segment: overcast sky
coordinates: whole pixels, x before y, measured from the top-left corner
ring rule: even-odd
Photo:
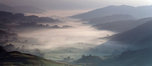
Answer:
[[[16,6],[32,6],[37,7],[41,9],[48,10],[81,10],[81,11],[85,9],[94,9],[104,7],[110,5],[124,5],[139,6],[146,5],[150,5],[152,4],[152,0],[0,0],[0,3],[9,4],[7,5]]]
[[[0,0],[1,3],[3,3],[15,6],[18,5],[26,5],[30,6],[30,5],[42,8],[49,9],[84,9],[97,8],[102,7],[108,5],[121,5],[121,4],[125,5],[123,4],[136,6],[139,5],[148,5],[152,4],[152,0]]]

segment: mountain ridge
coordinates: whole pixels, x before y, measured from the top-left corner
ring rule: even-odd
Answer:
[[[120,14],[127,14],[137,18],[141,18],[152,17],[152,14],[150,14],[151,9],[152,11],[152,6],[142,6],[136,7],[125,5],[120,5],[118,6],[109,6],[97,9],[90,11],[85,13],[79,14],[72,16],[72,18],[76,18],[84,20],[87,20],[92,18],[101,17],[113,15]]]

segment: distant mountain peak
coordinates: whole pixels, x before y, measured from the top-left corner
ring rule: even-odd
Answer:
[[[106,8],[110,8],[121,7],[132,7],[133,9],[133,6],[125,5],[110,5],[112,6],[103,7]]]
[[[152,12],[151,14],[152,8],[151,6],[141,6],[137,7],[125,5],[111,5],[113,6],[109,6],[97,9],[84,13],[80,14],[78,14],[71,17],[76,18],[84,20],[88,20],[92,18],[101,17],[112,15],[121,14],[127,14],[137,18],[141,18],[152,17]]]

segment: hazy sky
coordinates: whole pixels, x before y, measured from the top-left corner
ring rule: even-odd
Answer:
[[[82,9],[95,8],[102,7],[108,5],[119,5],[123,4],[136,6],[139,5],[148,5],[152,4],[152,0],[0,0],[1,3],[5,3],[11,5],[31,5],[39,7],[41,7],[49,9]]]
[[[128,5],[137,6],[146,5],[150,5],[152,4],[152,0],[0,0],[1,3],[3,3],[14,6],[22,6],[20,5],[25,6],[25,5],[28,6],[32,6],[37,7],[41,9],[48,10],[65,10],[63,11],[72,10],[76,10],[74,11],[78,10],[81,10],[83,12],[82,10],[85,10],[83,9],[88,10],[98,8],[104,7],[108,5]]]

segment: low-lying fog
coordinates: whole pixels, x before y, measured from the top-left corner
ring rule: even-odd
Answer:
[[[19,36],[27,40],[28,42],[24,44],[24,49],[32,50],[34,49],[38,49],[44,53],[45,53],[46,58],[53,58],[49,56],[51,55],[58,56],[54,54],[58,54],[63,56],[66,57],[68,53],[75,53],[79,54],[79,52],[82,53],[80,52],[84,53],[85,51],[86,50],[90,48],[96,47],[96,46],[101,44],[105,42],[107,40],[105,39],[99,39],[101,38],[109,36],[115,33],[108,31],[105,30],[101,31],[94,28],[87,24],[83,24],[83,22],[79,20],[73,19],[62,19],[62,22],[55,24],[59,26],[64,26],[64,25],[69,26],[71,27],[65,28],[60,28],[46,29],[42,29],[38,30],[30,31],[19,33]],[[53,53],[51,54],[52,51],[57,53]],[[55,25],[50,23],[49,25]],[[70,51],[70,52],[68,51],[69,49]],[[81,51],[82,49],[83,51]],[[63,54],[64,53],[66,54]]]

